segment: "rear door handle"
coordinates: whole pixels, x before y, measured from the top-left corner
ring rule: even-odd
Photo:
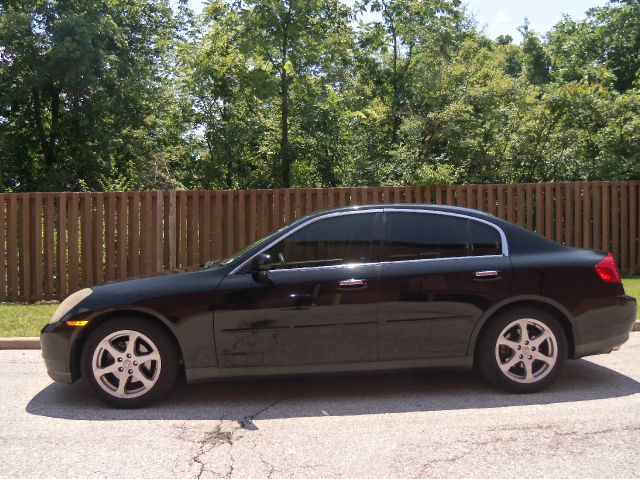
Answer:
[[[346,290],[363,289],[367,288],[368,284],[366,279],[350,279],[346,280],[342,280],[338,282],[338,290]]]
[[[486,280],[497,279],[501,277],[501,271],[495,270],[484,270],[480,271],[476,271],[474,274],[475,279],[482,280]]]

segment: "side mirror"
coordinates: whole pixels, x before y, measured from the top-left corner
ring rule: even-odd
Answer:
[[[252,259],[251,264],[251,272],[256,273],[264,272],[270,270],[272,266],[272,262],[270,254],[260,254]]]

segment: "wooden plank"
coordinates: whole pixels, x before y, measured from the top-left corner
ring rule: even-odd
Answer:
[[[504,185],[497,185],[497,192],[496,196],[497,208],[497,215],[499,218],[506,219],[506,214],[505,193],[505,189]]]
[[[601,184],[601,206],[602,210],[601,219],[601,238],[602,249],[606,251],[611,251],[610,235],[611,213],[610,190],[608,181]]]
[[[534,214],[533,207],[534,201],[533,195],[534,197],[534,190],[532,184],[526,184],[525,188],[526,202],[526,228],[533,231],[533,222]]]
[[[629,184],[629,214],[630,224],[629,228],[630,266],[630,274],[638,274],[638,194],[638,181],[631,181]]]
[[[477,210],[486,211],[485,197],[484,195],[485,185],[478,184],[476,187],[476,198],[475,202]]]
[[[574,246],[581,247],[583,243],[582,226],[582,214],[583,198],[582,183],[575,183],[574,186]]]
[[[30,211],[31,195],[27,193],[25,194],[20,194],[19,200],[21,220],[20,225],[20,272],[21,296],[23,301],[31,301],[31,270],[32,266],[31,255],[32,251],[31,246],[31,216]]]
[[[242,190],[237,193],[238,200],[237,209],[238,240],[234,249],[235,250],[242,248],[248,244],[246,237],[246,224],[247,218],[245,205],[246,201],[246,191]]]
[[[43,216],[42,193],[36,191],[33,195],[30,207],[32,237],[31,238],[31,244],[32,270],[30,271],[32,292],[32,299],[36,301],[43,299],[43,277],[42,273],[43,251],[43,246],[42,242],[43,238],[42,224]]]
[[[153,262],[154,258],[153,245],[153,237],[156,233],[153,227],[153,193],[149,191],[141,192],[141,210],[140,215],[141,219],[140,236],[140,270],[143,275],[148,275],[153,272]]]
[[[535,185],[535,230],[538,234],[543,235],[544,233],[544,199],[543,186],[540,182]]]
[[[213,233],[213,257],[217,259],[222,259],[223,249],[222,224],[223,212],[223,196],[221,191],[215,191],[214,196],[214,200],[213,223],[212,227]]]
[[[592,229],[591,220],[592,213],[591,204],[591,190],[589,182],[583,182],[583,213],[582,217],[583,219],[583,248],[591,248]]]
[[[19,299],[18,258],[18,208],[17,204],[18,194],[8,194],[7,197],[7,262],[7,285],[8,289],[7,293],[11,300],[15,302]]]
[[[104,206],[105,210],[104,223],[105,251],[105,277],[106,281],[113,281],[116,277],[116,267],[118,259],[116,253],[116,217],[117,197],[115,193],[111,192],[104,193]]]
[[[622,182],[620,185],[620,245],[621,252],[620,254],[622,269],[626,274],[630,272],[628,250],[629,244],[629,240],[628,193],[628,183]]]
[[[203,191],[201,197],[202,205],[200,209],[201,213],[201,217],[199,233],[199,251],[200,263],[202,264],[211,259],[211,191]]]
[[[80,209],[81,213],[80,218],[81,255],[81,287],[87,287],[91,285],[93,277],[93,248],[92,244],[93,238],[93,230],[91,222],[91,216],[92,202],[91,193],[84,192],[80,194]]]
[[[517,224],[521,226],[526,227],[526,209],[525,186],[523,185],[515,185],[516,195],[517,200],[516,209],[516,218]]]
[[[602,238],[601,222],[602,214],[601,198],[602,188],[602,182],[595,182],[591,184],[592,192],[593,224],[593,248],[603,249]]]
[[[128,263],[128,276],[133,277],[139,276],[140,270],[140,192],[133,192],[129,194],[129,215],[128,222],[129,232]]]
[[[79,217],[78,211],[79,193],[71,193],[68,198],[68,232],[68,265],[69,293],[73,293],[79,289],[79,278],[78,274],[80,266],[79,261],[79,233],[78,229]]]
[[[442,185],[437,185],[435,191],[435,204],[442,204],[443,198],[443,189]]]
[[[44,299],[50,300],[55,299],[55,266],[56,262],[55,257],[55,195],[52,193],[47,193],[44,195],[43,242],[43,250],[44,258],[43,262],[44,280]]]
[[[187,191],[185,194],[187,199],[186,222],[186,266],[190,267],[196,264],[196,249],[197,241],[196,237],[197,231],[197,198],[194,191]]]
[[[224,256],[230,256],[234,251],[234,191],[226,191],[226,226],[225,230],[226,234],[226,248]]]
[[[0,301],[4,302],[8,299],[7,288],[7,282],[6,278],[7,270],[6,241],[6,214],[5,209],[6,195],[0,192],[0,257],[4,258],[4,260],[0,262]]]
[[[563,200],[562,183],[556,183],[554,190],[554,208],[555,206],[554,221],[555,228],[554,235],[554,239],[558,242],[563,243]]]
[[[93,217],[93,243],[94,249],[93,253],[94,265],[93,270],[94,274],[93,283],[98,284],[104,282],[104,213],[104,193],[93,193],[95,207]]]
[[[116,271],[118,279],[123,279],[129,277],[128,264],[128,260],[129,238],[127,224],[128,226],[129,201],[129,197],[128,193],[119,193],[114,195],[114,200],[117,200],[117,266]]]
[[[168,224],[166,227],[168,231],[168,246],[164,247],[168,249],[168,266],[171,271],[177,267],[177,232],[178,228],[177,221],[177,199],[175,190],[171,190],[169,193]]]
[[[178,208],[177,212],[178,218],[178,249],[177,268],[183,268],[188,266],[187,254],[188,246],[188,240],[187,236],[188,232],[187,227],[187,191],[178,191]]]
[[[515,193],[516,193],[514,184],[508,184],[506,188],[506,198],[507,216],[507,220],[512,223],[516,223],[516,197]]]
[[[467,207],[475,209],[477,208],[476,203],[475,189],[474,186],[470,185],[466,185],[466,199],[465,197],[466,205]]]
[[[545,188],[544,214],[545,220],[545,236],[550,239],[554,239],[553,218],[553,191],[551,183],[544,184]]]
[[[67,256],[67,201],[68,195],[64,193],[58,193],[57,198],[56,236],[57,239],[56,244],[56,291],[55,298],[62,300],[68,295]]]
[[[448,185],[446,189],[446,204],[449,205],[455,205],[455,190],[453,185]]]
[[[571,246],[574,244],[573,231],[573,211],[574,197],[573,190],[575,185],[568,183],[565,186],[565,200],[564,223],[565,230],[564,231],[565,243]]]
[[[249,193],[249,205],[247,213],[248,221],[247,238],[246,243],[250,244],[254,242],[258,239],[257,234],[257,194],[256,190],[251,190]]]
[[[273,231],[278,229],[283,225],[282,221],[283,221],[282,207],[284,204],[284,199],[286,195],[283,196],[282,190],[278,189],[273,189],[272,192],[272,206],[270,210],[271,227],[270,230]],[[285,218],[284,217],[284,221],[292,221],[295,216],[295,206],[292,201],[290,208],[289,215],[289,219]]]
[[[496,195],[497,191],[496,186],[491,184],[492,185],[487,185],[487,212],[491,214],[495,215],[497,214]]]
[[[619,265],[621,260],[620,249],[620,211],[619,186],[619,182],[612,182],[610,190],[611,190],[611,213],[612,221],[611,219],[612,245],[612,252]]]

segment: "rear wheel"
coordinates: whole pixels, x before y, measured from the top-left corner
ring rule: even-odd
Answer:
[[[84,347],[82,357],[82,374],[99,398],[104,402],[114,407],[131,408],[144,406],[157,399],[169,390],[176,378],[178,367],[178,354],[172,341],[162,329],[152,322],[138,318],[117,318],[104,323],[91,333]]]
[[[557,320],[545,311],[532,308],[520,308],[501,315],[490,322],[480,337],[476,351],[476,363],[483,376],[493,384],[516,393],[536,392],[550,385],[558,376],[567,356],[567,342],[563,331]]]

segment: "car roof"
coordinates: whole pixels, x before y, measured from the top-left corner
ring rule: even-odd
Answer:
[[[464,214],[477,217],[491,219],[499,219],[488,213],[474,209],[464,207],[445,205],[424,204],[404,203],[393,203],[391,204],[378,204],[356,205],[335,208],[316,212],[313,216],[323,214],[330,212],[342,212],[357,211],[382,208],[390,210],[397,209],[410,209],[432,211],[437,211]]]

